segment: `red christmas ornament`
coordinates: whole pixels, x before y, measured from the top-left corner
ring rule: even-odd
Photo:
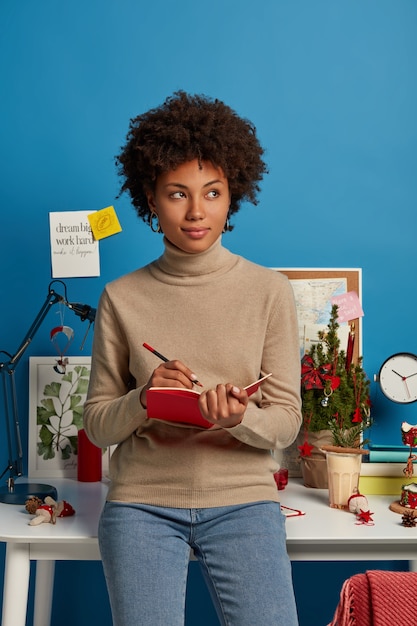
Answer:
[[[329,380],[331,381],[331,385],[330,386],[333,391],[339,387],[340,385],[340,377],[331,375],[326,375],[323,377],[325,381]]]
[[[366,497],[358,492],[355,492],[348,500],[348,505],[349,511],[356,515],[357,524],[374,525],[371,515],[374,515],[369,510],[368,502]]]
[[[361,510],[360,511],[357,515],[357,522],[369,525],[373,525],[373,520],[371,516],[371,515],[375,514],[367,510],[365,511]]]
[[[404,421],[401,426],[402,440],[405,445],[409,445],[411,448],[417,446],[417,425],[412,425]]]
[[[348,505],[349,511],[355,514],[361,513],[359,511],[369,510],[368,502],[366,497],[358,492],[355,492],[348,500]]]
[[[300,451],[300,455],[303,457],[310,456],[314,446],[309,444],[306,440],[302,445],[298,446],[298,448]]]

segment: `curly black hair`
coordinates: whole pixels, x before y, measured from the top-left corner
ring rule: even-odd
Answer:
[[[161,173],[173,170],[184,163],[196,159],[200,162],[209,161],[216,167],[220,167],[228,181],[231,197],[229,216],[237,212],[242,201],[246,200],[256,205],[260,182],[267,171],[266,165],[262,158],[264,151],[257,138],[255,127],[247,120],[240,117],[229,107],[219,100],[200,95],[191,95],[179,90],[166,99],[162,105],[130,120],[127,142],[115,159],[119,174],[124,180],[119,193],[128,192],[138,216],[145,221],[149,221],[150,211],[147,200],[146,191],[153,191],[156,180]]]

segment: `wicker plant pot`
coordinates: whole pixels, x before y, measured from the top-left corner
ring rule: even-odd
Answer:
[[[333,437],[330,430],[323,430],[316,432],[308,432],[308,443],[313,446],[310,456],[301,456],[300,458],[302,475],[304,486],[311,488],[328,489],[328,477],[326,455],[320,448],[324,445],[331,445],[333,441]],[[303,444],[306,438],[305,433],[300,433],[298,440],[299,445]]]

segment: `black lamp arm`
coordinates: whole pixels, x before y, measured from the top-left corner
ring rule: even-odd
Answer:
[[[65,302],[64,298],[58,294],[53,290],[50,289],[45,301],[19,347],[14,356],[12,356],[6,365],[8,371],[15,368],[29,345],[49,311],[51,307],[59,302]]]
[[[52,306],[58,303],[62,303],[74,312],[83,321],[88,320],[91,326],[95,319],[96,309],[84,304],[68,302],[66,284],[60,281],[52,281],[49,285],[47,297],[17,350],[13,355],[5,351],[0,351],[0,355],[4,355],[8,358],[0,363],[0,373],[3,377],[3,396],[9,459],[6,468],[0,478],[8,471],[10,472],[9,484],[13,483],[13,478],[22,475],[23,457],[20,432],[16,390],[15,385],[14,372],[19,362],[35,335]],[[59,282],[63,287],[64,295],[60,295],[51,287],[55,282]],[[13,460],[13,439],[15,440],[16,460]]]

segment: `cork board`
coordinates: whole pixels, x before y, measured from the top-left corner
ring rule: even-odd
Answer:
[[[355,291],[362,303],[362,272],[361,268],[272,268],[288,276],[296,291],[296,281],[303,281],[303,289],[314,291],[322,287],[327,282],[338,281],[339,278],[344,283],[346,292]],[[349,321],[354,324],[355,334],[355,340],[353,354],[353,361],[357,362],[362,353],[362,318],[356,318]],[[300,325],[304,323],[300,319]]]

